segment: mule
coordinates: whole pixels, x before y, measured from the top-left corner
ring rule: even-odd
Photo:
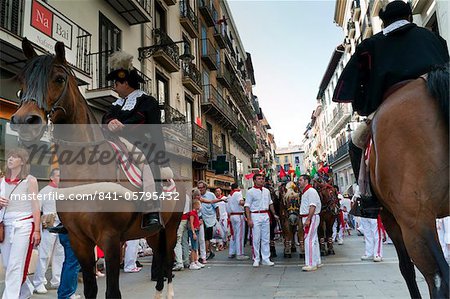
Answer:
[[[157,280],[155,298],[160,296],[164,286],[164,277],[168,282],[168,298],[173,297],[172,273],[173,259],[173,252],[176,242],[176,232],[181,218],[182,212],[162,212],[161,214],[165,227],[159,230],[149,231],[141,229],[142,214],[128,210],[127,203],[123,204],[124,212],[68,212],[67,202],[57,201],[58,215],[68,232],[72,248],[79,261],[82,270],[84,286],[84,297],[96,299],[98,290],[95,273],[95,263],[94,248],[96,244],[104,250],[106,265],[106,298],[121,298],[119,282],[121,243],[127,240],[136,239],[145,237],[154,251],[152,273]],[[19,108],[11,118],[11,127],[16,130],[23,141],[30,141],[41,137],[48,122],[55,124],[95,124],[96,120],[86,101],[78,89],[77,81],[65,58],[65,48],[63,43],[57,42],[55,46],[56,55],[47,55],[37,56],[30,42],[25,38],[22,43],[22,49],[28,60],[24,68],[17,76],[22,86]],[[122,172],[116,172],[117,167],[114,162],[103,166],[98,163],[86,163],[74,167],[61,164],[61,187],[84,188],[86,174],[100,178],[106,174],[117,174],[117,179],[106,180],[110,184],[118,182],[127,190],[139,191],[128,182]],[[55,129],[53,133],[54,141],[62,152],[72,146],[79,147],[86,155],[95,145],[100,151],[113,155],[113,149],[103,136],[102,131],[99,125],[85,127],[68,136]],[[181,211],[182,202],[164,201],[162,211]],[[182,186],[177,186],[181,191],[186,189]],[[25,125],[33,125],[29,130]]]
[[[320,247],[321,254],[322,256],[335,254],[333,243],[333,226],[339,214],[339,202],[337,190],[331,185],[326,183],[320,183],[315,180],[314,187],[318,192],[321,200],[322,208],[320,214],[320,223],[318,229],[318,235]]]

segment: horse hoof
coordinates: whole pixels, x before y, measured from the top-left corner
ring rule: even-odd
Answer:
[[[305,258],[305,254],[303,253],[302,252],[299,256],[300,260],[301,259]]]
[[[322,251],[320,253],[321,256],[326,256],[326,253]]]
[[[291,250],[291,252],[296,252],[296,248],[294,247],[292,247]]]

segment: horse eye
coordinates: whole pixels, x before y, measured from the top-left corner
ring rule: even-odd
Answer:
[[[62,76],[58,76],[55,80],[56,83],[64,83],[66,79]]]
[[[23,93],[22,89],[19,89],[17,92],[17,97],[20,99],[22,97]]]

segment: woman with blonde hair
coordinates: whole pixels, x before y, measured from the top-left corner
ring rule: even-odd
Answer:
[[[8,151],[5,177],[0,180],[0,218],[4,225],[4,239],[0,246],[3,264],[5,272],[5,288],[3,294],[2,299],[30,298],[32,293],[31,282],[26,282],[28,269],[30,263],[33,246],[39,245],[41,237],[40,234],[40,212],[39,203],[36,197],[38,193],[38,185],[37,180],[34,176],[30,175],[30,167],[26,150],[20,148],[16,148]]]

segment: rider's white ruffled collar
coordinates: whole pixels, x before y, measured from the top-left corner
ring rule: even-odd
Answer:
[[[147,93],[141,90],[136,90],[131,93],[124,99],[125,98],[120,98],[115,101],[112,105],[118,105],[122,107],[121,110],[124,111],[129,111],[133,110],[137,102],[137,98]]]

